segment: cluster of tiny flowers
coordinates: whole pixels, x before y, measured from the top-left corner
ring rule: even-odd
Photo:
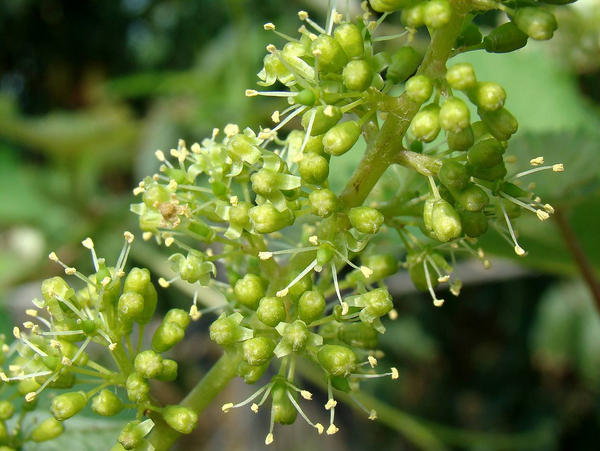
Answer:
[[[132,449],[140,445],[155,423],[150,419],[141,422],[143,414],[151,412],[161,415],[170,426],[181,433],[189,433],[196,426],[197,416],[193,411],[179,406],[160,407],[150,397],[149,379],[172,381],[177,377],[177,362],[160,356],[181,340],[190,321],[189,313],[175,309],[168,312],[152,339],[152,349],[142,350],[143,328],[152,319],[157,303],[157,294],[147,269],[133,268],[126,273],[126,263],[134,236],[125,231],[125,243],[115,265],[107,266],[104,259],[97,257],[93,242],[89,237],[81,243],[90,251],[95,271],[88,276],[64,264],[54,252],[49,255],[50,259],[63,267],[65,274],[76,279],[73,286],[59,275],[43,281],[41,288],[41,299],[34,299],[32,308],[25,310],[29,320],[13,330],[15,341],[10,345],[3,344],[2,355],[5,368],[0,374],[5,400],[0,401],[0,442],[7,446],[2,450],[19,449],[28,441],[41,442],[53,439],[63,433],[65,421],[79,413],[89,404],[93,412],[102,416],[115,416],[125,409],[137,410],[137,419],[123,429],[113,450]],[[52,393],[50,410],[51,416],[39,424],[24,422],[25,414],[20,415],[9,433],[4,422],[13,415],[15,399],[22,395],[21,411],[25,413],[36,409],[38,401],[46,392],[60,390],[61,394]],[[85,350],[91,349],[95,355],[104,352],[114,365],[105,366],[92,359]],[[137,324],[137,344],[132,344],[132,335]]]
[[[399,378],[397,369],[376,372],[378,336],[386,331],[381,318],[398,316],[383,279],[406,267],[417,289],[430,292],[435,307],[443,304],[433,289],[439,284],[448,282],[451,293],[458,296],[462,282],[452,274],[457,252],[473,255],[489,268],[489,262],[476,242],[491,226],[507,239],[518,255],[524,255],[511,220],[528,210],[544,221],[554,210],[528,189],[521,188],[521,178],[542,170],[563,171],[562,164],[545,165],[542,157],[531,160],[532,169],[508,176],[505,153],[508,139],[517,131],[517,121],[504,106],[506,93],[498,83],[478,81],[471,64],[452,64],[442,79],[433,80],[418,72],[423,58],[410,44],[416,28],[425,24],[432,33],[452,20],[452,8],[446,0],[429,0],[401,10],[406,32],[391,36],[378,35],[378,27],[389,13],[412,1],[372,1],[370,7],[384,14],[376,21],[365,1],[362,14],[352,21],[337,11],[333,1],[324,27],[314,22],[306,11],[299,11],[299,37],[287,36],[269,22],[263,28],[286,40],[282,48],[268,44],[263,68],[258,74],[260,87],[279,86],[282,90],[246,90],[246,96],[269,96],[287,100],[287,107],[272,114],[273,127],[255,131],[230,124],[190,147],[182,140],[168,153],[156,151],[161,171],[143,180],[134,191],[143,201],[132,206],[146,239],[152,238],[178,250],[170,256],[174,277],[159,280],[163,288],[178,280],[218,290],[225,301],[219,305],[201,309],[197,290],[189,313],[193,319],[212,311],[219,315],[210,327],[210,339],[242,358],[236,373],[251,385],[269,374],[267,382],[245,401],[223,404],[223,412],[248,405],[255,414],[270,400],[270,427],[265,442],[272,444],[274,423],[292,424],[299,415],[319,433],[336,434],[334,390],[348,394],[373,420],[377,412],[359,403],[354,395],[364,380],[379,377]],[[405,139],[406,152],[428,160],[426,169],[417,170],[425,182],[416,184],[412,197],[402,199],[403,204],[348,207],[329,187],[330,160],[351,150],[367,128],[376,127],[390,90],[403,86],[406,99],[418,107]],[[465,26],[455,49],[477,47],[493,52],[511,51],[526,44],[528,35],[536,40],[552,36],[542,37],[537,14],[551,14],[539,7],[510,11],[499,2],[477,2],[481,10],[496,8],[509,12],[513,21],[499,27],[484,38],[472,22]],[[309,419],[300,404],[313,398],[297,381],[296,360],[303,357],[320,367],[328,388],[328,426]],[[386,226],[397,230],[405,251],[405,263],[399,262],[393,254],[378,252],[377,235]],[[394,54],[377,50],[378,42],[407,39]],[[475,104],[480,120],[472,123],[467,102]],[[291,128],[298,119],[303,129]],[[446,140],[437,138],[444,129]]]

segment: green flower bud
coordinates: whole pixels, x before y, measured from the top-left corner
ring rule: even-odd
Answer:
[[[174,381],[177,377],[178,371],[178,365],[176,361],[169,359],[163,359],[162,364],[161,374],[157,376],[157,380],[158,379],[162,381],[170,382]]]
[[[338,345],[323,345],[317,355],[318,361],[324,370],[333,376],[348,376],[356,369],[356,356],[350,348]]]
[[[325,152],[331,155],[336,156],[342,155],[351,149],[357,141],[361,133],[361,128],[356,121],[347,121],[334,126],[326,132],[323,138],[323,143]]]
[[[164,352],[170,349],[182,340],[185,334],[185,330],[178,324],[174,322],[170,322],[165,319],[157,329],[154,334],[152,340],[152,349],[156,352]]]
[[[361,31],[357,25],[350,23],[343,23],[336,27],[333,34],[335,40],[339,43],[348,59],[361,57],[364,52],[364,44]]]
[[[402,9],[401,18],[401,22],[405,24],[409,28],[416,29],[424,25],[425,6],[425,2],[420,2],[416,4],[416,5]]]
[[[236,370],[236,373],[239,377],[243,378],[246,384],[253,384],[259,381],[267,370],[269,366],[269,362],[259,366],[253,366],[244,361],[241,361]]]
[[[524,33],[535,40],[547,40],[551,38],[558,25],[554,16],[550,11],[539,7],[526,7],[518,9],[512,20],[516,23],[517,27]]]
[[[367,89],[371,84],[373,77],[373,71],[369,63],[363,59],[349,61],[343,69],[343,82],[346,88],[350,91],[356,91],[361,92]]]
[[[58,276],[43,280],[41,286],[41,291],[43,299],[47,302],[54,300],[57,295],[63,298],[68,300],[74,295],[74,291],[67,283],[63,278]]]
[[[12,403],[8,401],[4,400],[0,401],[0,420],[4,421],[10,419],[14,413],[14,407]]]
[[[338,209],[338,197],[329,189],[326,188],[313,191],[309,194],[309,203],[312,213],[321,217],[328,217]]]
[[[464,129],[459,132],[460,133],[447,132],[447,141],[448,145],[451,150],[455,150],[464,151],[469,149],[474,143],[474,134],[471,126],[469,126]]]
[[[429,0],[424,7],[424,21],[427,26],[433,29],[437,29],[442,27],[449,23],[452,15],[452,10],[450,4],[447,0]]]
[[[137,316],[136,321],[140,324],[146,324],[151,320],[156,308],[157,300],[157,293],[155,288],[150,279],[150,272],[148,269],[132,268],[129,272],[125,280],[123,288],[123,292],[135,292],[141,294],[144,299],[144,309],[141,315]]]
[[[507,22],[497,27],[488,34],[483,40],[484,49],[490,53],[508,53],[519,49],[523,47],[527,44],[528,36],[517,27],[514,22]]]
[[[298,318],[305,322],[307,325],[318,319],[321,318],[325,310],[326,302],[323,296],[319,291],[312,290],[304,292],[298,301]]]
[[[312,184],[320,184],[326,180],[329,174],[329,163],[327,159],[322,156],[315,153],[305,153],[302,158],[298,163],[298,170],[303,181]]]
[[[255,366],[260,366],[268,362],[272,357],[275,344],[272,339],[262,336],[257,337],[245,341],[242,346],[244,360],[250,365]]]
[[[401,48],[391,57],[391,62],[386,73],[386,78],[394,83],[400,83],[404,81],[414,74],[421,62],[422,56],[412,47],[406,46]]]
[[[449,68],[446,74],[446,80],[452,89],[455,89],[464,91],[475,87],[477,82],[475,73],[473,67],[470,63],[458,63]]]
[[[313,106],[316,101],[316,95],[312,89],[303,89],[303,90],[298,92],[298,93],[294,98],[294,102],[300,104],[309,106]]]
[[[248,213],[251,206],[251,204],[247,202],[238,202],[238,204],[230,207],[229,212],[229,219],[230,223],[237,225],[241,227],[246,227],[249,223],[249,217]]]
[[[385,288],[378,288],[359,295],[360,302],[363,306],[363,310],[361,313],[361,319],[365,319],[369,324],[375,318],[379,318],[385,315],[391,311],[393,307],[392,299],[387,289]],[[363,316],[367,314],[367,318]]]
[[[483,139],[491,138],[492,137],[489,129],[486,124],[482,121],[477,121],[472,124],[472,128],[474,136],[475,142],[477,142]]]
[[[311,44],[311,52],[313,55],[318,54],[319,71],[328,72],[340,72],[346,63],[348,58],[339,42],[330,36],[325,34],[320,34]]]
[[[119,413],[123,408],[123,404],[121,400],[111,391],[107,389],[103,389],[100,393],[93,398],[91,407],[94,412],[100,415],[105,416],[113,416]]]
[[[374,254],[362,258],[362,264],[370,269],[373,273],[365,280],[369,283],[373,283],[385,279],[385,278],[394,274],[398,271],[398,261],[392,254]]]
[[[25,396],[27,393],[34,392],[39,388],[41,384],[38,383],[35,379],[31,378],[29,379],[24,379],[20,381],[19,382],[17,386],[17,390],[20,395]]]
[[[261,156],[261,152],[260,150],[251,137],[241,134],[237,134],[229,140],[227,149],[235,161],[236,160],[240,160],[252,164],[257,163]]]
[[[491,134],[500,141],[507,141],[518,129],[518,123],[516,119],[509,111],[504,108],[501,108],[492,112],[480,111],[479,114],[483,121],[487,126]]]
[[[316,256],[317,262],[317,267],[324,267],[328,263],[329,263],[334,256],[334,252],[332,248],[329,244],[323,244],[318,247]]]
[[[427,76],[423,75],[415,75],[406,81],[405,89],[408,97],[415,102],[421,104],[428,100],[430,98],[433,91],[433,86],[431,80]]]
[[[163,321],[168,322],[175,323],[185,330],[189,325],[191,320],[189,314],[185,310],[181,309],[174,308],[169,310],[166,314]]]
[[[135,320],[138,316],[142,314],[144,307],[144,301],[143,297],[139,293],[133,292],[125,292],[119,297],[118,306],[119,315],[124,318],[128,320]]]
[[[438,173],[438,177],[441,183],[451,190],[463,190],[467,185],[469,181],[469,174],[467,168],[462,164],[454,160],[445,160],[442,165]]]
[[[163,418],[170,427],[176,431],[183,434],[189,434],[196,428],[198,421],[198,417],[197,413],[187,407],[175,405],[171,405],[164,408],[163,413]]]
[[[466,22],[463,26],[459,35],[456,41],[455,48],[473,46],[480,44],[482,41],[482,35],[480,30],[478,26],[472,22]]]
[[[148,383],[139,373],[133,372],[127,377],[125,387],[126,387],[127,395],[129,400],[135,403],[141,403],[147,400],[150,388]]]
[[[485,139],[477,143],[468,151],[467,155],[469,163],[475,168],[478,167],[489,168],[495,166],[503,161],[502,156],[504,150],[500,143],[495,139]]]
[[[372,327],[370,325],[363,322],[344,322],[339,331],[339,339],[351,347],[356,347],[364,349],[375,349],[378,345],[378,332]]]
[[[461,192],[455,194],[456,199],[459,205],[464,209],[470,212],[478,212],[487,206],[489,199],[487,194],[479,187],[473,184],[468,184],[470,185]]]
[[[491,167],[485,167],[479,166],[473,168],[473,176],[480,179],[488,181],[494,181],[502,179],[506,176],[507,172],[504,162],[503,162]]]
[[[376,234],[384,221],[384,215],[376,209],[364,206],[351,208],[348,213],[348,217],[353,227],[362,233],[369,234]]]
[[[146,350],[139,353],[135,358],[134,362],[135,370],[144,377],[148,379],[157,377],[161,373],[162,367],[162,357],[153,350]]]
[[[122,445],[124,449],[129,450],[133,449],[142,444],[143,439],[147,432],[140,422],[138,420],[127,423],[121,431],[118,437],[118,442]]]
[[[462,211],[460,215],[463,231],[467,236],[474,238],[478,237],[482,235],[487,231],[488,227],[488,221],[484,213],[480,212],[476,212]]]
[[[234,313],[228,316],[224,312],[218,319],[213,322],[209,328],[210,338],[215,342],[223,346],[232,345],[240,341],[243,341],[252,337],[253,333],[251,329],[244,328],[240,324],[243,318],[243,316],[239,313]]]
[[[260,321],[269,326],[274,327],[286,319],[286,312],[284,302],[282,298],[274,297],[266,297],[261,299],[257,311],[257,316]]]
[[[287,324],[283,330],[283,335],[282,333],[283,340],[291,346],[293,352],[301,351],[305,346],[308,340],[309,336],[309,332],[307,327],[305,323],[301,320],[297,320],[290,324]]]
[[[381,12],[391,12],[411,6],[415,2],[412,0],[369,0],[369,2],[374,11]]]
[[[318,135],[314,136],[309,136],[306,145],[304,149],[304,153],[312,153],[320,155],[326,157],[329,155],[324,152],[323,139],[323,135]],[[303,135],[302,140],[305,139]]]
[[[440,108],[434,104],[430,104],[417,113],[411,122],[410,129],[413,135],[419,140],[425,142],[432,142],[436,138],[440,131],[439,114]]]
[[[506,97],[506,92],[498,83],[492,82],[479,82],[476,87],[468,92],[470,98],[482,111],[494,111],[503,107]]]
[[[283,212],[278,211],[271,203],[266,203],[261,205],[253,207],[249,210],[250,221],[254,229],[257,233],[264,234],[271,233],[282,229],[290,225],[294,222],[294,216],[290,209]]]
[[[164,186],[157,183],[153,183],[153,184],[147,187],[146,188],[143,194],[143,201],[147,207],[155,207],[165,202],[169,202],[171,199],[171,194],[168,189]]]
[[[297,411],[288,397],[288,391],[286,386],[282,383],[276,383],[273,387],[271,392],[272,400],[272,407],[271,414],[273,422],[280,424],[293,424],[297,416]]]
[[[81,411],[87,405],[87,395],[81,391],[79,392],[72,392],[59,395],[54,398],[51,405],[51,412],[57,420],[62,421],[72,417]]]
[[[458,238],[462,233],[462,228],[460,218],[458,214],[451,204],[443,200],[439,200],[433,205],[432,216],[432,227],[437,239],[442,242],[446,242]]]
[[[439,121],[440,125],[443,129],[454,133],[458,133],[466,128],[470,125],[470,113],[466,104],[458,98],[454,97],[450,97],[443,104],[439,112]]]
[[[42,442],[46,441],[51,440],[61,435],[64,431],[63,423],[52,417],[45,420],[35,427],[31,433],[31,439],[35,442]]]
[[[237,281],[234,286],[234,294],[237,301],[249,308],[255,310],[258,306],[259,302],[264,295],[264,288],[262,279],[258,275],[252,274],[246,274],[245,276]]]

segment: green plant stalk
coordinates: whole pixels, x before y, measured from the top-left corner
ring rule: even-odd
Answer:
[[[237,367],[241,360],[241,353],[230,351],[226,351],[198,383],[188,394],[180,404],[192,409],[199,415],[227,385],[236,374]],[[171,447],[181,434],[170,428],[164,421],[160,415],[151,415],[152,418],[155,423],[153,430],[149,437],[150,442],[156,451],[166,451]]]

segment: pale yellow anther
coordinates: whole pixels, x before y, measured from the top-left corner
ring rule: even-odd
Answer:
[[[114,351],[116,349],[117,345],[117,343],[110,343],[108,347],[110,351]]]
[[[484,270],[485,269],[487,270],[491,268],[491,262],[487,259],[483,261]]]
[[[316,40],[318,37],[317,35],[311,32],[308,35],[309,39],[312,41]]]
[[[27,329],[30,329],[34,327],[34,323],[30,321],[26,321],[23,323],[23,327]]]
[[[292,158],[292,162],[297,163],[298,163],[304,159],[304,154],[298,154]]]
[[[258,413],[259,409],[259,408],[258,404],[254,403],[253,402],[250,408],[250,410],[254,413]]]
[[[163,151],[161,150],[156,150],[155,152],[155,156],[160,162],[164,162],[166,159],[166,158]]]
[[[274,24],[270,22],[263,24],[263,26],[264,30],[268,31],[272,31],[276,28]]]
[[[60,260],[55,252],[51,252],[48,256],[48,258],[52,261],[57,262]]]
[[[319,57],[323,54],[322,53],[320,49],[314,49],[312,52],[313,56],[318,57]]]
[[[396,320],[398,317],[398,313],[396,309],[391,309],[389,313],[388,314],[389,319],[392,320]]]
[[[245,96],[249,97],[253,97],[258,95],[258,91],[253,89],[246,89],[245,92]]]
[[[541,198],[538,196],[537,195],[534,199],[534,202],[539,203],[541,203]]]
[[[337,401],[332,398],[330,398],[324,406],[326,410],[330,410],[335,407],[337,406]]]
[[[308,12],[304,11],[305,10],[301,10],[299,11],[298,12],[298,18],[302,21],[307,20],[309,16]]]
[[[314,235],[313,235],[308,238],[309,243],[316,246],[317,245],[319,244],[318,236]]]
[[[174,179],[171,179],[168,184],[167,187],[168,190],[173,192],[177,190],[178,184]]]
[[[189,315],[193,321],[196,321],[200,319],[202,315],[202,313],[200,312],[195,304],[193,304],[190,308]]]
[[[236,124],[228,123],[224,128],[224,132],[227,137],[230,137],[235,135],[239,133],[239,126]]]
[[[367,359],[368,359],[368,362],[371,367],[371,368],[375,368],[376,365],[377,367],[377,363],[378,363],[376,358],[370,355],[369,355]]]
[[[483,259],[485,256],[485,254],[482,248],[478,248],[477,250],[477,254],[480,259]]]
[[[399,378],[399,373],[396,367],[392,367],[391,370],[391,377],[394,381],[395,380]]]
[[[199,144],[197,143],[193,143],[190,149],[192,153],[197,154],[201,153],[201,148]]]
[[[73,275],[76,274],[77,271],[76,268],[72,267],[68,267],[64,269],[65,274],[69,275]]]
[[[174,243],[175,239],[172,237],[167,237],[165,240],[165,246],[168,247],[169,247]]]
[[[530,164],[533,166],[539,166],[544,164],[544,159],[541,155],[540,157],[537,157],[530,160]]]
[[[20,371],[21,370],[21,366],[12,364],[8,366],[10,372],[12,373],[16,373]]]
[[[273,433],[268,433],[265,439],[265,444],[268,445],[272,444],[274,440],[274,436]]]
[[[518,256],[522,256],[526,254],[525,250],[518,245],[515,245],[514,250],[514,251]]]
[[[331,105],[327,105],[324,109],[323,112],[323,114],[329,117],[333,117],[334,115],[334,111],[332,106]]]
[[[208,257],[212,257],[214,254],[212,248],[207,248],[205,252]]]
[[[273,138],[277,135],[277,133],[267,128],[268,129],[263,129],[263,130],[259,132],[258,137],[259,139],[264,140],[269,140]]]
[[[127,231],[124,232],[124,237],[126,241],[130,244],[134,241],[135,237],[131,232]]]
[[[10,348],[7,344],[3,344],[1,348],[2,352],[6,353],[7,352],[11,349]]]
[[[563,172],[564,170],[564,165],[561,163],[557,164],[555,164],[552,166],[552,170],[555,172]]]
[[[180,151],[176,149],[171,149],[170,151],[170,155],[175,158],[179,158],[180,154]]]
[[[159,285],[164,288],[168,288],[170,286],[170,282],[169,282],[165,279],[162,277],[161,276],[158,280]]]
[[[53,338],[50,342],[50,346],[54,349],[58,350],[62,349],[62,345],[58,340],[54,339]]]
[[[13,329],[13,334],[14,336],[17,340],[21,338],[21,335],[20,330],[16,325]]]
[[[68,357],[64,356],[63,356],[61,360],[62,365],[67,366],[67,367],[72,366],[72,362],[73,363]]]
[[[324,427],[321,423],[317,423],[316,422],[315,427],[317,430],[319,435],[322,435],[324,431]]]
[[[333,11],[332,18],[334,23],[336,24],[341,23],[341,22],[343,19],[343,14],[340,13],[336,11]]]
[[[346,302],[342,302],[341,304],[342,308],[342,315],[347,315],[349,310],[349,306]]]
[[[85,239],[80,243],[86,248],[90,250],[94,248],[94,244],[92,239],[89,237]]]
[[[367,28],[369,31],[373,31],[376,27],[377,26],[377,22],[375,21],[369,21],[367,24]]]
[[[31,402],[34,401],[37,396],[37,393],[33,392],[30,392],[25,395],[25,399],[27,402]]]
[[[443,275],[445,276],[441,276],[437,279],[439,283],[443,283],[448,282],[448,281],[450,278],[450,276],[448,275]]]
[[[307,400],[312,400],[312,393],[306,390],[301,390],[300,393],[303,398]]]
[[[259,252],[258,256],[260,260],[267,260],[271,258],[272,258],[273,255],[272,252],[264,251],[260,251],[262,252]]]
[[[332,422],[328,428],[326,432],[327,435],[333,435],[339,431],[339,427],[338,429]]]
[[[365,278],[369,278],[373,273],[373,270],[366,266],[361,266],[360,269],[361,272]]]
[[[368,419],[373,421],[378,419],[376,410],[372,409],[371,408]]]
[[[146,231],[148,232],[143,232],[142,237],[144,241],[147,241],[151,239],[153,234],[151,233],[153,232]]]
[[[273,44],[269,44],[266,46],[266,50],[270,53],[275,53],[277,50],[276,46]]]
[[[552,205],[546,203],[544,206],[543,206],[546,211],[551,214],[554,214],[555,210]]]
[[[275,110],[271,116],[271,120],[275,123],[279,123],[280,121],[280,112],[277,110]]]
[[[305,25],[301,25],[298,29],[298,33],[303,34],[308,33],[308,31]]]
[[[288,294],[289,290],[286,288],[284,288],[276,293],[276,297],[284,297]]]
[[[101,285],[103,286],[107,286],[111,281],[111,279],[108,275],[101,280]]]
[[[152,175],[153,182],[154,181],[159,181],[160,179],[160,175],[156,173]]]
[[[25,312],[28,316],[37,317],[38,315],[38,311],[34,309],[26,309]]]
[[[436,307],[440,307],[444,304],[445,300],[443,299],[434,299],[433,301],[433,305]]]
[[[3,372],[0,372],[0,379],[5,382],[8,382],[9,380],[8,376]]]
[[[234,404],[230,402],[231,403],[226,403],[222,405],[221,410],[226,413],[230,411],[233,408]]]
[[[125,271],[121,269],[122,270],[120,270],[115,274],[117,278],[122,278],[126,275]]]
[[[542,221],[548,220],[550,216],[547,211],[541,209],[537,209],[536,212],[537,217]]]
[[[211,135],[213,141],[216,137],[217,137],[220,132],[220,129],[218,128],[213,128],[212,130],[212,134]]]

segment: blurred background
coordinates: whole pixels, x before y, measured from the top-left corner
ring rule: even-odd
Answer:
[[[479,79],[499,81],[508,91],[507,106],[520,121],[520,129],[508,150],[524,160],[543,154],[549,162],[564,162],[566,173],[536,177],[537,192],[558,210],[553,220],[543,223],[525,216],[517,222],[528,257],[515,259],[511,247],[495,235],[485,238],[483,245],[492,255],[493,271],[484,271],[477,262],[462,261],[458,269],[466,285],[458,300],[450,296],[442,309],[433,308],[429,298],[413,291],[405,273],[390,280],[400,316],[380,342],[388,362],[399,367],[402,380],[394,385],[387,380],[369,385],[367,402],[379,409],[381,422],[369,422],[363,412],[340,408],[340,432],[332,437],[317,437],[300,420],[293,427],[277,428],[275,450],[356,450],[374,447],[385,450],[596,450],[600,415],[600,292],[597,287],[600,262],[600,0],[582,0],[557,12],[560,28],[552,42],[532,43],[511,55],[466,54],[459,58],[474,63]],[[253,127],[269,123],[274,104],[244,97],[244,89],[254,86],[267,42],[280,42],[261,28],[268,20],[291,34],[298,26],[296,11],[303,8],[322,21],[327,3],[320,0],[3,0],[0,4],[0,331],[9,335],[15,316],[36,296],[40,280],[60,272],[45,257],[53,249],[70,265],[89,267],[89,257],[78,243],[92,235],[100,252],[111,259],[119,253],[123,229],[137,230],[135,215],[128,213],[132,189],[140,178],[156,169],[153,150],[172,148],[180,136],[193,143],[230,122]],[[242,399],[251,389],[235,381],[201,419],[199,431],[178,446],[187,450],[261,450],[269,419],[243,411],[220,416],[221,402]],[[159,390],[164,401],[176,402],[218,357],[220,351],[206,338],[207,322],[200,321],[187,341],[177,348],[175,357],[182,362],[178,383]],[[32,449],[107,450],[122,423],[73,418],[67,434],[54,444]],[[159,275],[165,272],[164,261],[155,245],[137,242],[131,263],[148,266]],[[173,289],[162,291],[162,309],[189,304],[189,294]],[[343,182],[361,153],[352,151],[333,173]],[[325,421],[320,398],[309,408],[310,417]],[[482,27],[494,25],[501,17],[490,13],[478,19]],[[388,28],[400,27],[399,17],[391,16]]]

